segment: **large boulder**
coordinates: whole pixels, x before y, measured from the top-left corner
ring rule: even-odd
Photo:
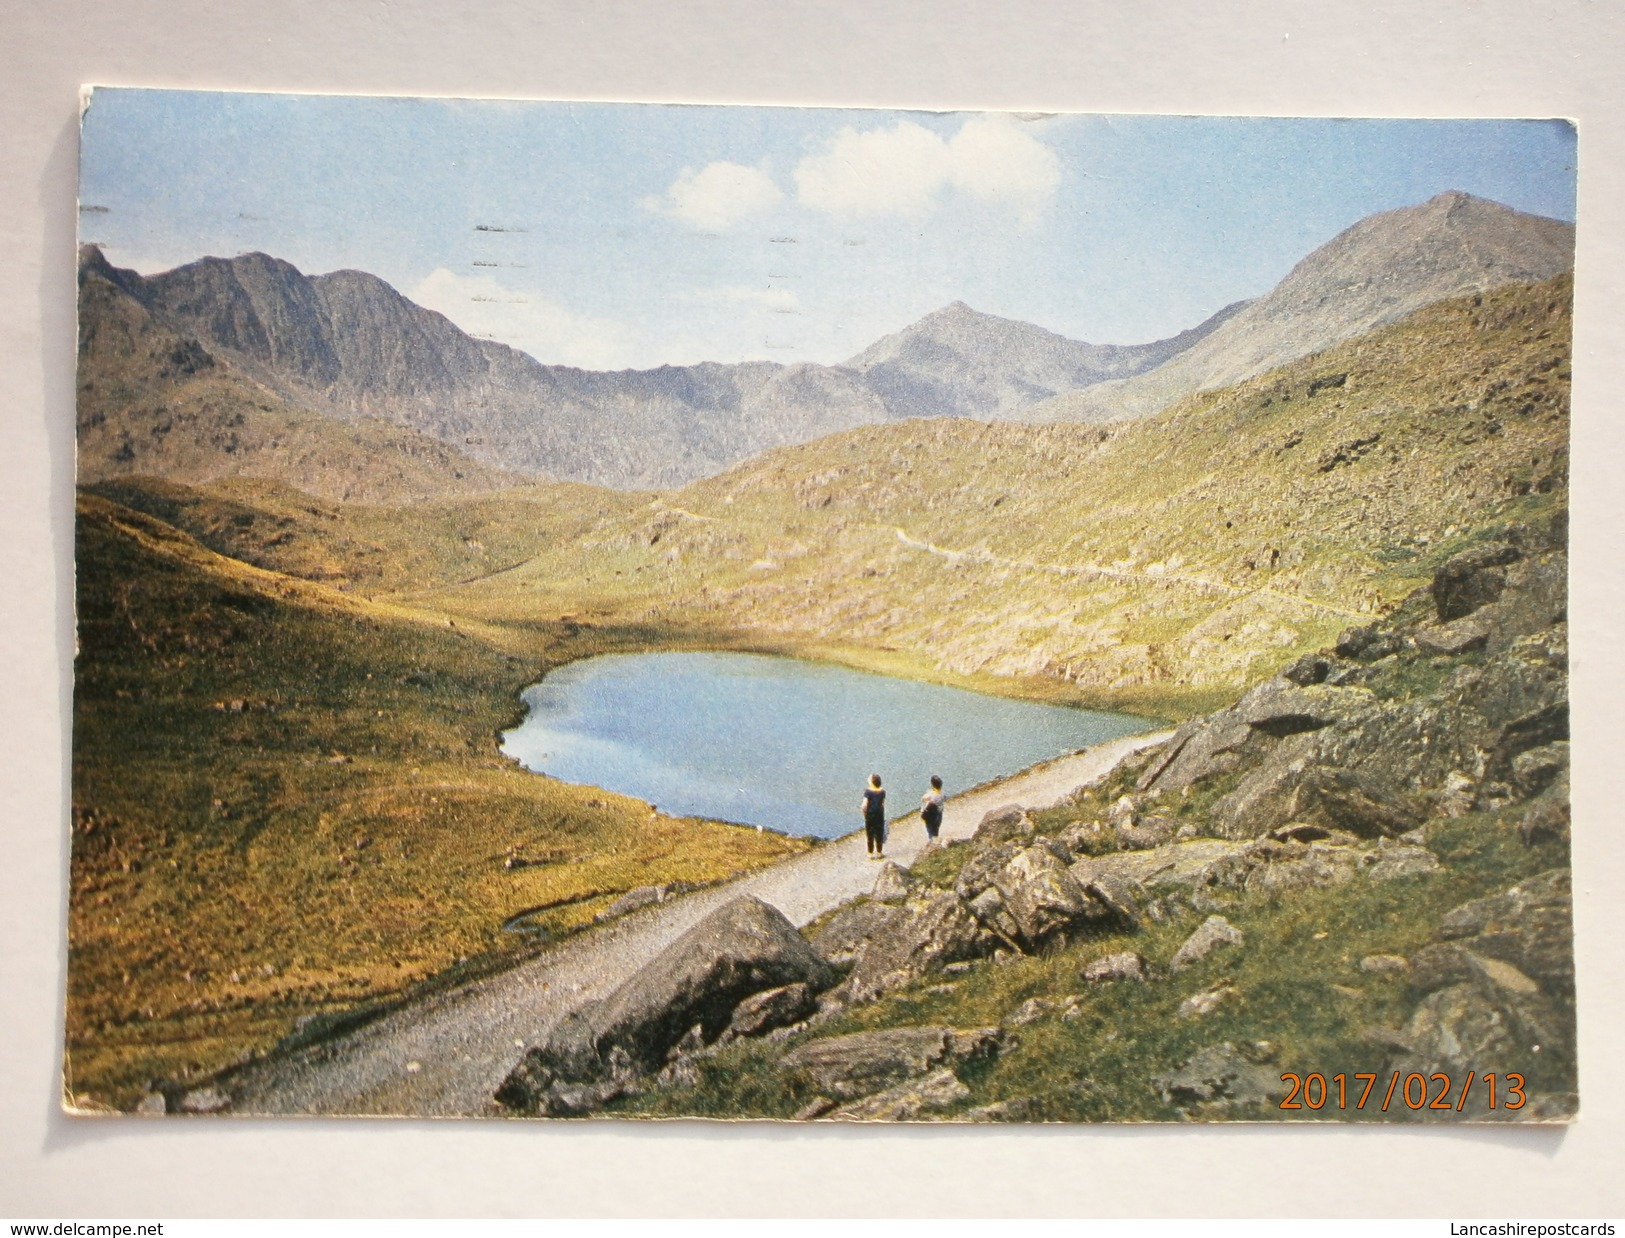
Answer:
[[[1269,761],[1248,775],[1228,794],[1214,804],[1210,822],[1215,832],[1227,838],[1256,837],[1289,822],[1302,822],[1365,837],[1403,834],[1419,826],[1426,817],[1427,806],[1376,773],[1312,762],[1312,749],[1296,748],[1291,759]]]
[[[1469,1069],[1485,1072],[1528,1071],[1534,1053],[1548,1066],[1572,1062],[1574,1039],[1573,971],[1570,879],[1567,869],[1554,869],[1516,884],[1505,891],[1461,904],[1442,918],[1433,943],[1412,955],[1408,977],[1412,989],[1424,995],[1402,1030],[1389,1036],[1396,1053],[1385,1069],[1429,1075],[1439,1070],[1460,1077]],[[1483,1108],[1484,1096],[1470,1101],[1459,1117],[1507,1116],[1553,1120],[1567,1116],[1573,1107],[1559,1095],[1520,1114],[1491,1114]]]
[[[836,993],[848,1002],[865,1002],[895,988],[905,986],[950,963],[981,957],[990,952],[994,943],[963,902],[953,892],[943,892],[922,903],[909,906],[906,916],[893,926],[886,937],[874,941],[859,955],[852,972]]]
[[[850,904],[836,911],[811,937],[811,944],[827,961],[838,966],[849,965],[873,942],[886,940],[898,924],[908,919],[908,913],[901,907],[867,901]]]
[[[1033,845],[1012,858],[996,879],[996,885],[1025,945],[1030,949],[1035,948],[1056,932],[1090,916],[1095,906],[1058,858],[1046,847]]]
[[[810,1041],[784,1055],[779,1066],[790,1077],[810,1090],[844,1101],[881,1091],[939,1068],[947,1068],[996,1055],[1002,1042],[1002,1033],[996,1028],[961,1029],[939,1026],[890,1028]]]
[[[1567,589],[1566,554],[1559,553],[1520,561],[1507,569],[1505,590],[1499,599],[1476,612],[1473,617],[1482,619],[1489,632],[1486,648],[1494,654],[1513,647],[1520,639],[1546,631],[1564,620],[1567,613]]]
[[[962,899],[969,901],[994,884],[998,876],[1014,857],[1023,850],[1022,846],[1013,842],[1002,842],[991,845],[977,845],[970,858],[961,866],[955,881],[955,893]]]
[[[1035,828],[1030,816],[1021,805],[1011,804],[992,810],[985,814],[972,836],[972,841],[979,845],[989,845],[1000,842],[1023,841],[1033,837]]]
[[[591,1014],[595,1046],[601,1058],[618,1046],[639,1066],[649,1070],[662,1064],[669,1050],[692,1028],[699,1026],[706,1041],[714,1040],[727,1027],[739,1002],[764,990],[803,982],[818,991],[833,983],[835,975],[830,966],[776,908],[748,895],[730,902],[696,924],[620,986]]]

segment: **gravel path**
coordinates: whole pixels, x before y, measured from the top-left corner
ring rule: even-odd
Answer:
[[[698,920],[726,902],[747,892],[777,907],[797,926],[872,887],[879,864],[867,858],[861,829],[854,834],[730,883],[677,898],[576,936],[514,968],[403,1007],[352,1032],[293,1053],[273,1055],[242,1070],[229,1081],[234,1112],[252,1114],[382,1114],[455,1117],[497,1113],[490,1096],[521,1055],[559,1016],[585,1001],[604,997]],[[987,810],[1014,803],[1030,808],[1050,807],[1078,787],[1106,773],[1128,754],[1167,737],[1161,733],[1120,739],[1031,768],[1004,781],[948,800],[941,833],[946,839],[968,838]],[[907,866],[924,843],[924,832],[916,814],[896,824],[886,857]]]

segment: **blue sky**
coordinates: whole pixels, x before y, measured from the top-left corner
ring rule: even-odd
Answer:
[[[81,239],[104,244],[110,261],[151,273],[202,257],[264,250],[313,274],[347,267],[370,271],[473,332],[522,348],[544,361],[604,369],[754,358],[836,362],[951,300],[1093,342],[1138,343],[1178,333],[1231,301],[1265,292],[1307,253],[1362,217],[1457,188],[1538,214],[1574,219],[1576,141],[1567,123],[1547,121],[1414,121],[991,114],[297,96],[98,88],[84,119],[81,156]]]

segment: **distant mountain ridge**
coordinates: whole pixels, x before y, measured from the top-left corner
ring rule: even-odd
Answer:
[[[101,294],[81,297],[81,339],[92,338],[100,315],[149,325],[206,353],[218,376],[236,375],[292,408],[358,427],[387,423],[422,438],[407,453],[417,462],[386,485],[367,476],[366,449],[355,445],[285,453],[256,473],[327,494],[433,490],[432,441],[448,462],[448,492],[530,478],[586,481],[621,488],[672,488],[708,476],[770,448],[804,443],[839,431],[911,417],[966,416],[985,420],[1094,421],[1145,415],[1195,390],[1231,383],[1320,350],[1448,296],[1553,276],[1572,265],[1574,227],[1453,191],[1418,206],[1369,217],[1309,255],[1265,297],[1230,305],[1189,331],[1144,345],[1093,345],[954,303],[871,345],[841,366],[757,361],[601,372],[545,364],[520,351],[468,335],[442,315],[417,305],[378,277],[351,269],[309,277],[288,262],[260,253],[202,260],[150,277],[112,267],[93,246],[81,255],[81,284],[95,283]],[[184,480],[245,470],[239,459],[209,459],[207,444],[188,454],[147,442],[161,418],[135,436],[106,429],[108,415],[123,416],[81,385],[81,470],[91,479],[185,464]],[[265,414],[249,397],[231,413],[244,443],[284,441],[253,426]],[[160,365],[144,375],[153,399],[171,375]],[[340,455],[363,475],[345,484],[335,462]],[[231,436],[211,431],[210,441],[224,454]]]
[[[150,277],[114,268],[92,247],[82,257],[82,278],[97,278],[132,298],[153,320],[289,403],[344,421],[384,420],[437,440],[485,467],[543,478],[590,481],[623,488],[670,487],[708,476],[758,452],[862,425],[915,416],[1021,417],[1024,409],[1081,384],[1143,371],[1200,338],[1231,311],[1175,338],[1139,346],[1087,345],[1028,324],[981,314],[958,302],[873,345],[845,366],[757,361],[604,372],[544,364],[517,350],[470,336],[442,315],[417,305],[375,275],[347,270],[309,277],[284,260],[256,252],[231,259],[207,258]],[[85,314],[104,312],[103,297],[82,300]],[[91,457],[85,462],[93,474],[104,464]]]
[[[846,363],[880,396],[892,417],[952,415],[1020,420],[1025,410],[1047,398],[1104,381],[1129,377],[1155,367],[1200,341],[1247,304],[1243,301],[1225,308],[1198,326],[1165,340],[1139,345],[1099,345],[1076,341],[1025,322],[983,314],[958,301],[871,345]]]
[[[1029,412],[1034,421],[1096,421],[1141,416],[1158,410],[1195,391],[1228,386],[1392,322],[1434,302],[1510,284],[1542,281],[1572,269],[1575,232],[1573,224],[1527,213],[1458,191],[1447,191],[1421,204],[1368,216],[1309,254],[1269,293],[1250,302],[1187,349],[1143,374],[1062,395]]]

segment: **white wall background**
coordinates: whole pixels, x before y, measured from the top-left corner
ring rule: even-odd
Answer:
[[[1622,9],[1584,0],[1396,0],[1297,2],[962,0],[607,0],[0,0],[0,613],[8,671],[0,734],[0,1216],[557,1215],[1224,1215],[1571,1216],[1625,1213],[1625,1053],[1624,825],[1615,806],[1622,658],[1622,471],[1620,307],[1625,113],[1620,87]],[[1574,486],[1574,706],[1583,1119],[1568,1131],[1338,1129],[840,1130],[690,1124],[592,1125],[66,1120],[57,1109],[65,905],[67,754],[72,647],[72,372],[77,88],[82,83],[585,99],[1261,114],[1572,116],[1581,126]]]

